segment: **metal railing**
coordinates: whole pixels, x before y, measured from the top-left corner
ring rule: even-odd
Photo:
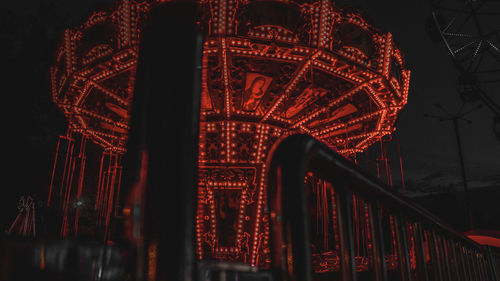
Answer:
[[[452,229],[432,214],[392,191],[389,186],[361,170],[354,164],[311,137],[304,135],[294,135],[285,139],[274,148],[269,164],[268,199],[270,213],[272,268],[275,280],[299,280],[303,281],[322,280],[375,280],[379,281],[394,280],[408,281],[413,280],[483,281],[500,280],[500,256],[492,249],[478,244]]]

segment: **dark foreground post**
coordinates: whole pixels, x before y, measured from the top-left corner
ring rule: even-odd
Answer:
[[[187,281],[193,280],[194,272],[194,238],[195,204],[197,177],[198,139],[201,72],[202,37],[195,28],[196,5],[188,3],[166,3],[153,8],[151,12],[145,29],[142,33],[132,112],[130,124],[131,129],[125,162],[125,187],[129,197],[123,213],[129,215],[126,223],[129,236],[136,246],[137,254],[134,277],[137,280],[156,280]]]

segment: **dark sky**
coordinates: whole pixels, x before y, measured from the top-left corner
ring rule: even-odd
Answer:
[[[38,1],[33,0],[20,2],[8,1],[0,12],[0,52],[2,68],[6,74],[2,75],[2,129],[1,142],[2,161],[8,165],[2,169],[2,183],[3,195],[0,200],[2,214],[0,228],[5,229],[15,216],[17,199],[24,194],[32,194],[45,201],[57,137],[65,131],[65,119],[50,101],[49,88],[49,71],[56,45],[65,27],[78,24],[96,8],[114,1],[84,0],[79,1],[53,0]],[[406,1],[394,0],[343,0],[336,3],[355,5],[365,10],[376,26],[393,33],[395,39],[405,55],[407,65],[412,71],[410,92],[408,105],[402,112],[397,125],[396,137],[400,138],[406,179],[430,193],[442,186],[460,186],[460,173],[456,143],[452,123],[425,118],[423,114],[441,114],[434,104],[439,103],[451,111],[457,110],[462,103],[454,88],[457,74],[443,46],[430,40],[424,28],[431,9],[421,0]],[[493,186],[500,188],[500,142],[496,139],[492,129],[493,114],[485,107],[468,116],[473,123],[460,125],[468,176],[472,187]]]
[[[356,0],[335,1],[340,4],[356,5],[366,11],[376,25],[382,29],[393,33],[395,40],[405,55],[407,66],[412,70],[411,83],[408,103],[401,113],[397,126],[397,134],[401,140],[405,171],[407,178],[419,183],[430,191],[440,185],[445,186],[451,184],[461,187],[461,177],[455,133],[451,122],[443,122],[425,117],[424,114],[442,115],[441,111],[433,105],[439,103],[454,114],[463,104],[456,90],[456,81],[458,74],[441,42],[432,42],[425,28],[428,17],[431,13],[430,6],[424,1],[408,1],[386,0],[382,1]],[[460,125],[467,176],[472,187],[496,186],[500,188],[500,141],[496,139],[492,126],[494,115],[488,108],[485,107],[466,116],[472,122],[471,126],[463,121]],[[496,102],[500,101],[499,88],[490,87],[486,90],[492,95],[497,92]],[[477,104],[465,104],[465,108],[474,108]]]

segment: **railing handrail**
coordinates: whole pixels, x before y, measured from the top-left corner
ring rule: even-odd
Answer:
[[[344,182],[349,190],[362,197],[367,202],[378,202],[378,205],[392,211],[396,214],[401,215],[408,219],[417,221],[425,227],[430,228],[455,240],[476,249],[482,253],[486,253],[486,247],[480,245],[456,231],[447,224],[426,210],[396,192],[389,186],[377,178],[364,171],[347,159],[335,152],[324,144],[308,135],[296,134],[282,140],[273,147],[268,159],[269,173],[269,202],[271,210],[271,227],[278,221],[272,217],[275,210],[277,197],[285,188],[304,189],[304,179],[309,164],[315,164],[314,169]],[[278,192],[272,182],[276,180],[278,168],[280,170],[282,181],[289,184],[282,183],[283,189]],[[275,229],[273,227],[271,233],[273,239],[278,237],[279,233],[273,233]],[[310,250],[305,249],[310,245],[303,245],[305,253],[310,254]],[[301,196],[296,189],[293,196]],[[298,184],[289,183],[294,179]],[[277,270],[278,263],[272,266]],[[282,214],[280,209],[277,214]],[[307,277],[310,273],[304,273]],[[275,250],[279,248],[271,248]]]
[[[483,248],[483,246],[468,238],[454,229],[449,225],[427,210],[416,204],[393,189],[378,178],[367,172],[343,156],[337,153],[323,143],[308,135],[302,134],[296,134],[288,137],[282,140],[277,146],[281,146],[281,149],[277,147],[271,154],[274,161],[279,161],[280,153],[285,153],[286,157],[290,157],[308,159],[314,154],[328,161],[330,167],[326,168],[333,174],[340,175],[348,179],[353,179],[359,182],[361,179],[366,186],[351,185],[348,187],[360,193],[372,193],[377,196],[377,200],[387,202],[396,207],[401,207],[401,211],[406,211],[405,215],[415,218],[421,219],[430,226],[434,226],[458,239],[475,247]],[[271,162],[271,165],[275,165],[279,162]],[[370,185],[371,191],[365,188]],[[305,167],[307,163],[299,163]],[[301,155],[297,157],[290,154]],[[294,149],[288,149],[284,147],[289,147]]]

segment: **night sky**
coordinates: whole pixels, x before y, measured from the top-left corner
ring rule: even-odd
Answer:
[[[406,178],[421,186],[419,191],[430,192],[443,187],[461,188],[461,177],[455,133],[452,122],[443,122],[423,116],[425,114],[444,115],[434,104],[440,104],[451,113],[457,112],[463,103],[456,90],[456,81],[458,74],[441,42],[433,43],[425,28],[430,13],[430,6],[421,1],[336,1],[340,3],[354,3],[364,9],[378,27],[391,32],[405,55],[407,65],[412,72],[408,104],[403,110],[398,121],[396,134],[401,140]],[[460,122],[460,129],[467,176],[471,187],[500,186],[500,142],[493,133],[492,124],[494,115],[487,107],[483,107],[467,116],[472,123]],[[496,101],[500,102],[498,83],[496,88],[485,88]],[[480,103],[465,104],[465,109],[472,109]]]
[[[0,13],[0,61],[4,73],[1,77],[2,112],[1,159],[6,167],[2,168],[2,195],[0,199],[0,230],[7,229],[17,213],[16,206],[18,198],[25,194],[31,194],[41,201],[46,199],[53,159],[58,136],[65,132],[66,123],[63,116],[51,102],[49,72],[55,50],[64,28],[78,24],[94,10],[114,1],[91,0],[79,1],[51,0],[38,1],[33,0],[20,2],[12,1],[4,3]],[[426,118],[424,114],[442,114],[433,104],[439,103],[453,113],[461,106],[461,100],[456,91],[455,81],[458,75],[442,45],[431,41],[425,28],[430,12],[428,5],[419,0],[408,1],[388,0],[381,1],[361,0],[336,1],[340,5],[349,4],[365,10],[375,25],[386,31],[392,32],[397,43],[402,50],[408,67],[412,72],[409,100],[398,121],[395,137],[400,139],[405,173],[409,195],[437,192],[441,190],[462,188],[457,149],[452,123]],[[473,124],[460,123],[467,173],[471,187],[500,187],[500,141],[496,139],[492,127],[493,113],[485,107],[467,116]],[[488,88],[489,93],[494,92],[496,88]],[[470,109],[477,104],[467,104]],[[500,101],[498,93],[496,100]]]

